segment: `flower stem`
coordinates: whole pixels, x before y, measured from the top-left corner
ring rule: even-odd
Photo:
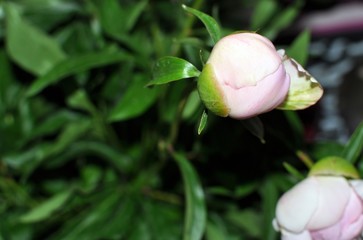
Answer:
[[[299,149],[296,153],[297,157],[310,169],[314,164],[313,160],[304,152],[300,150]]]

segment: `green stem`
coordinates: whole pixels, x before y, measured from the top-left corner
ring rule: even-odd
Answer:
[[[152,189],[148,188],[144,188],[142,191],[145,195],[150,197],[154,199],[169,203],[175,205],[181,205],[182,203],[182,201],[179,196],[178,196],[174,194]]]
[[[296,154],[301,161],[310,169],[314,164],[313,160],[304,152],[300,150],[299,149],[296,153]]]
[[[168,143],[172,145],[174,144],[177,138],[179,131],[180,124],[182,119],[182,115],[184,111],[188,98],[191,93],[191,92],[194,87],[194,85],[192,84],[190,84],[186,87],[184,96],[179,103],[178,108],[176,113],[175,118],[170,127],[170,132],[169,139]]]
[[[177,114],[176,115],[175,119],[171,125],[170,129],[170,133],[169,142],[170,144],[174,144],[178,135],[179,130],[179,126],[181,121],[182,114],[186,104],[187,100],[187,98],[183,98],[180,102],[178,106]]]

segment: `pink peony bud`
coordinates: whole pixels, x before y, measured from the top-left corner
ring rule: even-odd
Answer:
[[[276,210],[276,217],[273,222],[275,229],[281,231],[282,235],[282,239],[289,240],[352,240],[358,237],[363,229],[363,201],[355,189],[356,185],[362,187],[362,185],[357,183],[362,181],[355,180],[353,185],[343,177],[339,176],[312,176],[305,179],[283,195],[278,202]]]
[[[282,62],[282,58],[277,52],[273,44],[266,38],[260,35],[253,33],[238,33],[223,38],[215,45],[198,81],[198,87],[201,97],[207,107],[213,112],[221,116],[228,116],[239,119],[248,118],[273,109],[282,103],[288,92],[290,83],[290,79],[284,68]],[[215,88],[212,97],[210,94],[213,87]],[[205,82],[208,82],[209,87],[205,88]],[[217,99],[215,94],[218,95]]]
[[[252,117],[271,110],[278,107],[282,109],[301,109],[309,106],[315,103],[321,96],[322,90],[319,84],[310,84],[314,79],[303,70],[301,66],[285,55],[284,51],[277,52],[273,44],[267,38],[255,33],[240,33],[227,36],[223,38],[215,45],[207,62],[198,80],[198,89],[201,99],[209,110],[220,116],[229,116],[233,118],[242,119]],[[310,88],[315,88],[312,93]],[[294,80],[294,84],[289,83]],[[290,86],[295,87],[292,90]]]

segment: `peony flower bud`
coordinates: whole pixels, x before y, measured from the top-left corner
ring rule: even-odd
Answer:
[[[268,111],[278,107],[282,109],[293,109],[297,102],[301,105],[297,108],[301,109],[314,104],[321,96],[322,91],[320,86],[317,82],[317,85],[321,89],[310,94],[310,75],[301,73],[307,73],[295,61],[287,57],[283,50],[278,52],[272,43],[267,38],[255,33],[239,33],[227,36],[221,39],[214,47],[208,60],[203,69],[198,81],[198,89],[201,99],[209,110],[220,116],[241,119],[249,118]],[[306,92],[303,103],[295,96]],[[292,80],[299,83],[290,84]],[[290,86],[292,86],[299,89],[291,89]]]
[[[355,189],[357,187],[362,187],[363,180],[355,180],[351,182],[340,176],[310,176],[298,184],[283,195],[277,203],[276,212],[276,217],[273,222],[274,228],[282,233],[282,239],[289,240],[311,240],[315,239],[324,240],[352,240],[359,236],[363,229],[363,201],[358,192],[363,192]]]

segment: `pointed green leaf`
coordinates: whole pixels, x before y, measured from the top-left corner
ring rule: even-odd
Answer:
[[[206,228],[206,239],[211,240],[223,240],[228,239],[227,234],[225,229],[221,228],[215,224],[211,222],[208,222]]]
[[[175,57],[168,56],[162,58],[158,60],[154,66],[153,71],[153,80],[147,84],[149,85],[147,86],[165,84],[174,81],[180,80],[185,78],[198,77],[200,72],[196,67],[187,61],[183,59]]]
[[[133,28],[137,20],[147,5],[147,1],[144,0],[135,2],[135,4],[130,4],[130,6],[125,6],[126,4],[121,5],[118,0],[96,0],[96,5],[101,24],[105,32],[111,36],[119,39],[126,35],[124,34]],[[114,20],[117,19],[117,21]]]
[[[297,179],[299,180],[303,180],[305,177],[294,167],[290,164],[286,162],[283,162],[283,165],[286,170],[293,176]]]
[[[349,162],[354,163],[358,160],[358,157],[362,154],[363,150],[363,122],[361,122],[356,129],[349,140],[343,151],[342,156],[343,158],[348,160]]]
[[[122,121],[130,119],[138,116],[144,113],[156,100],[159,92],[159,88],[155,88],[151,89],[145,87],[146,82],[143,76],[139,75],[134,77],[133,82],[131,83],[118,104],[112,109],[110,114],[108,118],[111,121]]]
[[[272,19],[273,15],[275,14],[278,9],[278,3],[274,0],[259,0],[261,1],[256,1],[256,6],[253,13],[251,20],[251,29],[257,31],[261,28]]]
[[[87,53],[82,55],[70,57],[61,62],[57,64],[49,71],[44,75],[40,77],[33,82],[28,90],[27,95],[29,96],[33,96],[37,94],[45,88],[52,84],[54,84],[68,76],[97,67],[99,67],[127,60],[130,61],[131,57],[125,53],[111,49],[107,49],[101,52],[93,53]]]
[[[203,111],[200,121],[198,129],[198,135],[200,135],[206,126],[207,122],[208,116],[206,112],[207,111]]]
[[[307,61],[309,52],[310,36],[311,35],[309,31],[305,30],[298,35],[290,46],[286,51],[287,51],[287,55],[296,60],[300,65],[305,66],[305,65]]]
[[[266,37],[270,39],[273,39],[277,36],[279,32],[291,24],[292,21],[298,16],[301,3],[300,5],[299,2],[301,1],[295,1],[295,4],[291,6],[286,8],[270,21],[271,23],[267,26],[266,30],[261,33]]]
[[[263,144],[265,143],[264,136],[264,127],[262,122],[258,116],[250,118],[243,120],[242,119],[242,123],[247,130],[252,134],[258,138]]]
[[[177,163],[181,172],[183,179],[185,191],[186,199],[186,213],[185,220],[184,233],[183,240],[198,240],[202,239],[203,234],[205,230],[206,220],[206,210],[204,193],[199,179],[197,173],[193,167],[183,154],[175,153],[173,156]]]
[[[40,221],[52,216],[53,213],[64,205],[71,195],[73,191],[68,190],[57,194],[45,201],[28,212],[21,216],[20,221],[24,223],[30,223]]]
[[[318,81],[311,76],[302,66],[293,59],[289,58],[285,54],[283,62],[285,69],[290,76],[291,81],[289,91],[287,96],[283,103],[277,109],[286,110],[297,110],[304,109],[313,105],[321,98],[323,94],[323,90],[321,86]]]
[[[42,75],[48,71],[56,64],[66,58],[65,54],[55,40],[39,29],[26,22],[22,19],[16,6],[8,3],[5,5],[6,21],[6,45],[7,51],[13,60],[25,69],[37,75]]]
[[[200,98],[197,90],[193,90],[190,94],[188,98],[184,109],[182,115],[183,119],[188,119],[193,117],[193,115],[194,117],[197,110],[198,110],[201,104],[201,100]]]
[[[263,239],[262,236],[261,225],[260,227],[261,221],[261,213],[256,211],[257,210],[252,210],[252,208],[247,208],[244,210],[232,209],[227,212],[226,217],[229,220],[227,221],[232,223],[232,225],[237,227],[244,233],[248,236],[247,239]]]
[[[67,104],[72,107],[75,108],[87,111],[90,113],[95,113],[96,111],[95,107],[94,106],[89,98],[87,94],[83,89],[79,89],[74,93],[67,99]]]
[[[182,5],[183,8],[188,12],[192,14],[201,20],[205,26],[212,39],[214,44],[215,44],[221,39],[222,35],[220,27],[217,22],[214,18],[202,12],[192,8],[185,6],[187,5]]]
[[[6,97],[5,97],[11,86],[15,81],[13,74],[12,68],[11,67],[10,62],[7,55],[5,50],[1,48],[0,53],[0,98],[0,102],[4,101],[5,102]]]
[[[262,200],[262,211],[263,215],[262,218],[263,221],[260,227],[260,231],[262,232],[262,237],[259,239],[272,240],[277,239],[277,232],[273,229],[272,224],[271,224],[275,216],[275,209],[278,199],[279,195],[276,181],[273,180],[273,176],[269,176],[263,183],[262,186],[259,187],[260,191],[259,190]]]
[[[44,136],[49,134],[53,134],[56,132],[68,123],[73,121],[77,121],[78,120],[80,116],[74,113],[67,110],[60,110],[62,111],[58,111],[53,114],[49,115],[46,119],[35,126],[34,127],[27,140],[29,141],[33,138]]]

